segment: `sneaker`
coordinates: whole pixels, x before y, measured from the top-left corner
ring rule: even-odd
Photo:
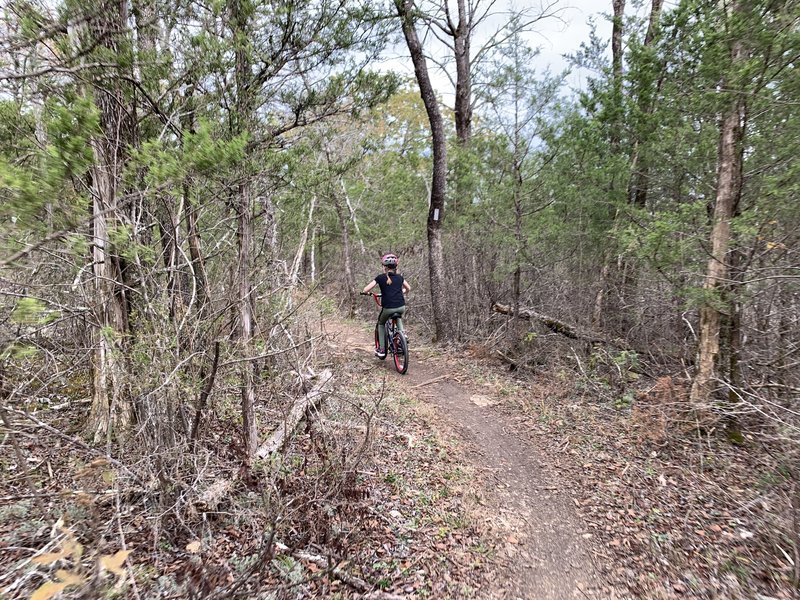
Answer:
[[[374,353],[377,358],[384,359],[386,356],[386,352],[378,349],[376,349]]]

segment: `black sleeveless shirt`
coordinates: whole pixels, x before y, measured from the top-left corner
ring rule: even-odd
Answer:
[[[374,278],[379,285],[382,295],[381,302],[382,308],[397,308],[405,306],[403,287],[404,280],[401,274],[391,274],[391,286],[387,282],[388,278],[386,274],[380,274]]]

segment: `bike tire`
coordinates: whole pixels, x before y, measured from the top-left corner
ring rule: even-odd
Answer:
[[[394,346],[394,355],[393,355],[395,367],[399,374],[404,374],[408,371],[409,361],[407,342],[404,334],[398,331],[396,331],[393,338]]]
[[[376,324],[374,337],[375,349],[376,351],[380,350],[379,331],[380,324]],[[381,360],[385,360],[385,355],[382,357],[377,357]]]

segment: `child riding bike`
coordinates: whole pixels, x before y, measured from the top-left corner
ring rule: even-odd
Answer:
[[[397,274],[397,269],[399,262],[398,256],[390,253],[382,256],[383,273],[375,277],[363,290],[364,294],[369,293],[376,285],[380,287],[382,309],[378,318],[379,346],[375,351],[375,355],[382,359],[386,357],[386,340],[384,324],[392,317],[397,317],[398,328],[402,332],[404,330],[402,317],[405,311],[405,302],[404,293],[409,292],[411,288],[401,275]]]

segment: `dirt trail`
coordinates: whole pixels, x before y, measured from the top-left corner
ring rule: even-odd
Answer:
[[[374,358],[369,343],[369,329],[342,323],[333,325],[338,344],[374,363],[376,370],[404,379],[408,393],[420,401],[433,405],[444,420],[462,436],[469,451],[468,461],[487,474],[485,495],[488,500],[486,509],[495,521],[505,525],[507,544],[502,556],[503,572],[493,598],[550,600],[572,598],[608,598],[608,592],[601,592],[601,579],[582,534],[585,529],[576,515],[570,498],[543,462],[541,453],[517,428],[514,420],[500,409],[501,398],[471,389],[468,382],[460,383],[442,355],[434,351],[421,352],[412,342],[410,367],[407,375],[401,376],[395,372],[389,356],[383,363]]]

